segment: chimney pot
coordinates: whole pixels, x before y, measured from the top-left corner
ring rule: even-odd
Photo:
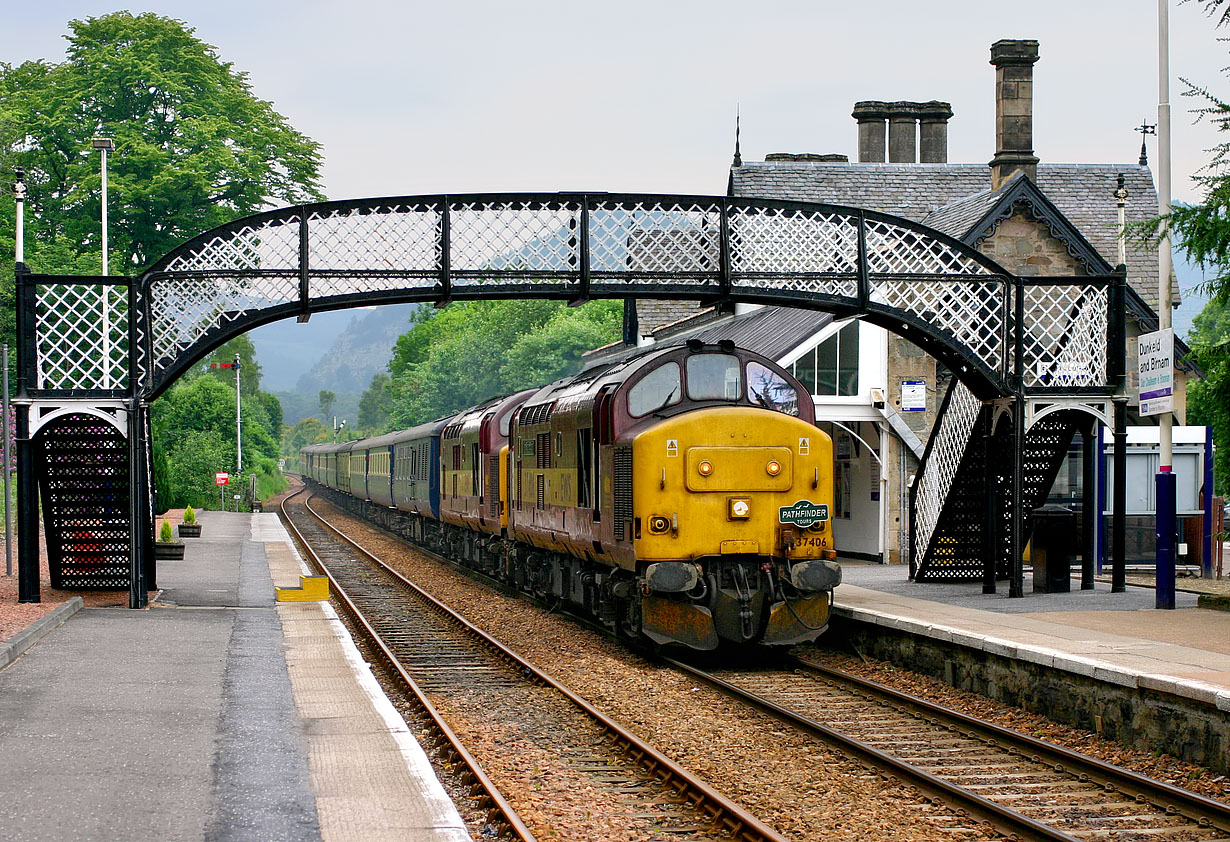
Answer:
[[[916,163],[916,125],[918,118],[918,108],[916,103],[900,101],[890,104],[888,117],[889,131],[889,161],[893,163]]]
[[[1037,40],[999,40],[992,45],[990,62],[996,69],[996,152],[990,164],[992,175],[992,189],[998,189],[1019,171],[1036,182],[1038,158],[1033,154],[1032,135],[1032,102],[1033,66],[1039,56]]]
[[[889,104],[881,101],[861,101],[855,103],[852,116],[858,123],[858,161],[864,163],[883,163],[886,159],[885,122],[888,117]]]
[[[920,163],[947,163],[947,122],[954,115],[950,103],[937,101],[918,104],[920,127]]]

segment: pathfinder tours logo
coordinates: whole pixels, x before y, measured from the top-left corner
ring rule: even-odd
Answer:
[[[829,519],[829,510],[827,504],[819,504],[801,500],[791,506],[779,508],[779,522],[785,524],[803,528],[807,528],[815,524]]]

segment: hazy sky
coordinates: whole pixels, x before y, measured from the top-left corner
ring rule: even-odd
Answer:
[[[852,104],[859,99],[947,100],[953,104],[949,159],[985,163],[994,153],[992,42],[1003,37],[1039,39],[1041,58],[1035,69],[1035,153],[1045,162],[1135,162],[1141,141],[1133,126],[1157,120],[1157,3],[1153,0],[1032,0],[1027,3],[895,0],[872,2],[640,2],[431,2],[214,0],[210,2],[165,2],[140,7],[183,20],[250,78],[253,89],[324,147],[324,185],[329,198],[494,190],[581,190],[723,193],[732,152],[735,106],[743,112],[743,157],[755,161],[775,151],[856,153]],[[1197,3],[1173,4],[1170,11],[1175,196],[1194,199],[1188,176],[1202,164],[1216,135],[1205,125],[1194,125],[1179,77],[1189,78],[1230,96],[1227,49]],[[0,60],[62,59],[67,20],[114,12],[111,2],[8,2],[0,35]],[[1156,165],[1156,140],[1150,139],[1150,161]]]

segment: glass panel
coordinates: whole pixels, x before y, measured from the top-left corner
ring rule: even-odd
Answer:
[[[639,417],[680,401],[681,372],[677,363],[669,362],[652,371],[630,389],[628,396],[629,413],[634,417]]]
[[[737,400],[741,392],[740,383],[740,364],[738,358],[732,355],[720,354],[697,354],[689,357],[687,361],[688,395],[692,400]]]
[[[838,395],[853,396],[858,394],[859,338],[859,325],[855,323],[845,327],[840,331],[839,342]]]
[[[837,357],[837,336],[832,336],[817,347],[816,377],[817,378],[815,395],[837,395],[836,389]]]
[[[795,376],[811,393],[815,394],[816,384],[815,348],[810,348],[803,356],[798,359],[792,372]]]
[[[754,404],[792,415],[798,416],[800,396],[797,390],[791,385],[776,371],[752,360],[747,366],[748,386],[748,399]]]

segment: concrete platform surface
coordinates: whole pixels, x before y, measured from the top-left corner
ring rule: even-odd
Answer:
[[[1078,581],[1070,593],[1032,593],[1032,582],[1026,577],[1024,598],[1009,598],[1003,582],[997,594],[983,595],[981,583],[910,583],[904,566],[844,565],[842,583],[835,592],[835,614],[1069,672],[1126,687],[1138,687],[1200,701],[1230,712],[1230,613],[1196,608],[1197,595],[1179,592],[1174,610],[1156,610],[1154,590],[1129,587],[1125,593],[1112,593],[1105,582],[1090,591],[1080,591]]]
[[[336,840],[469,840],[465,827],[404,722],[389,703],[328,603],[275,604],[273,586],[296,586],[302,566],[275,514],[204,513],[202,538],[188,540],[185,561],[159,563],[158,579],[164,590],[148,611],[83,608],[0,673],[0,840]]]

